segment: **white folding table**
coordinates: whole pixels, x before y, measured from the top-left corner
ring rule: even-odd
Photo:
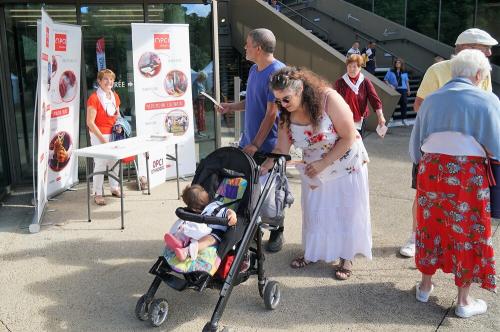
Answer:
[[[121,196],[121,229],[124,229],[124,211],[123,188],[123,172],[122,159],[129,157],[136,156],[144,153],[146,160],[147,185],[148,195],[150,195],[149,166],[149,151],[161,146],[165,147],[175,145],[175,157],[167,154],[167,159],[175,161],[176,167],[176,174],[178,198],[180,193],[179,182],[178,153],[177,144],[174,144],[169,137],[134,137],[126,139],[83,148],[73,151],[73,154],[79,157],[92,158],[96,158],[116,160],[116,162],[111,169],[106,168],[106,171],[95,172],[89,173],[87,162],[86,163],[87,196],[88,222],[91,222],[90,211],[90,179],[95,175],[103,174],[118,181],[120,186]],[[119,178],[109,172],[119,166]]]

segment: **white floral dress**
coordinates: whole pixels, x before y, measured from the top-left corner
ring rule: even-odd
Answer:
[[[361,139],[358,134],[356,142],[346,154],[327,168],[315,178],[311,179],[303,174],[303,165],[297,165],[302,178],[302,241],[305,251],[304,256],[306,260],[314,262],[320,260],[331,262],[339,258],[352,260],[357,253],[371,259],[372,242],[369,203],[368,170],[367,166],[368,156]],[[319,126],[314,133],[311,125],[290,124],[289,139],[294,146],[303,150],[303,159],[307,164],[322,158],[334,145],[338,138],[330,117],[324,111]]]

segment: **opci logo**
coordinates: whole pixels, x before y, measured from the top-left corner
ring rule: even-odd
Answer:
[[[153,169],[160,168],[158,167],[163,167],[163,157],[162,159],[154,160],[153,163]]]
[[[169,34],[154,34],[154,48],[157,49],[170,49],[170,43]]]
[[[151,174],[154,174],[163,171],[165,168],[164,163],[164,159],[162,158],[160,159],[154,160],[152,164],[153,167],[151,171]]]
[[[56,33],[55,36],[55,51],[66,51],[67,39],[67,38],[66,34],[60,34]]]

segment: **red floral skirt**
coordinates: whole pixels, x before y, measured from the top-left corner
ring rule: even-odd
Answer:
[[[416,254],[415,259],[417,268],[424,274],[433,275],[437,269],[442,269],[446,273],[453,273],[455,277],[455,284],[459,287],[465,287],[478,282],[481,287],[492,291],[496,290],[494,251],[492,246],[489,191],[486,167],[484,158],[476,157],[452,156],[441,154],[425,154],[419,164],[417,179],[417,213]]]
[[[205,110],[205,98],[203,97],[199,97],[195,99],[194,104],[195,117],[197,129],[198,132],[207,130],[206,129]]]

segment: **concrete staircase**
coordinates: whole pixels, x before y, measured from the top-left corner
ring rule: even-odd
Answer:
[[[347,48],[335,42],[325,29],[321,27],[319,23],[313,22],[309,19],[301,14],[301,10],[310,9],[306,4],[300,2],[289,6],[282,4],[282,8],[281,13],[285,15],[289,18],[298,23],[308,30],[312,34],[320,39],[342,54],[347,54]],[[408,98],[407,113],[407,118],[412,118],[416,117],[416,113],[413,108],[415,97],[422,78],[421,74],[417,73],[414,71],[409,70],[408,72],[410,79],[410,88],[411,94]],[[389,68],[377,68],[375,75],[378,79],[382,81]],[[397,120],[401,119],[400,107],[398,105],[393,115],[393,120]],[[378,54],[383,54],[383,50],[378,49]]]

